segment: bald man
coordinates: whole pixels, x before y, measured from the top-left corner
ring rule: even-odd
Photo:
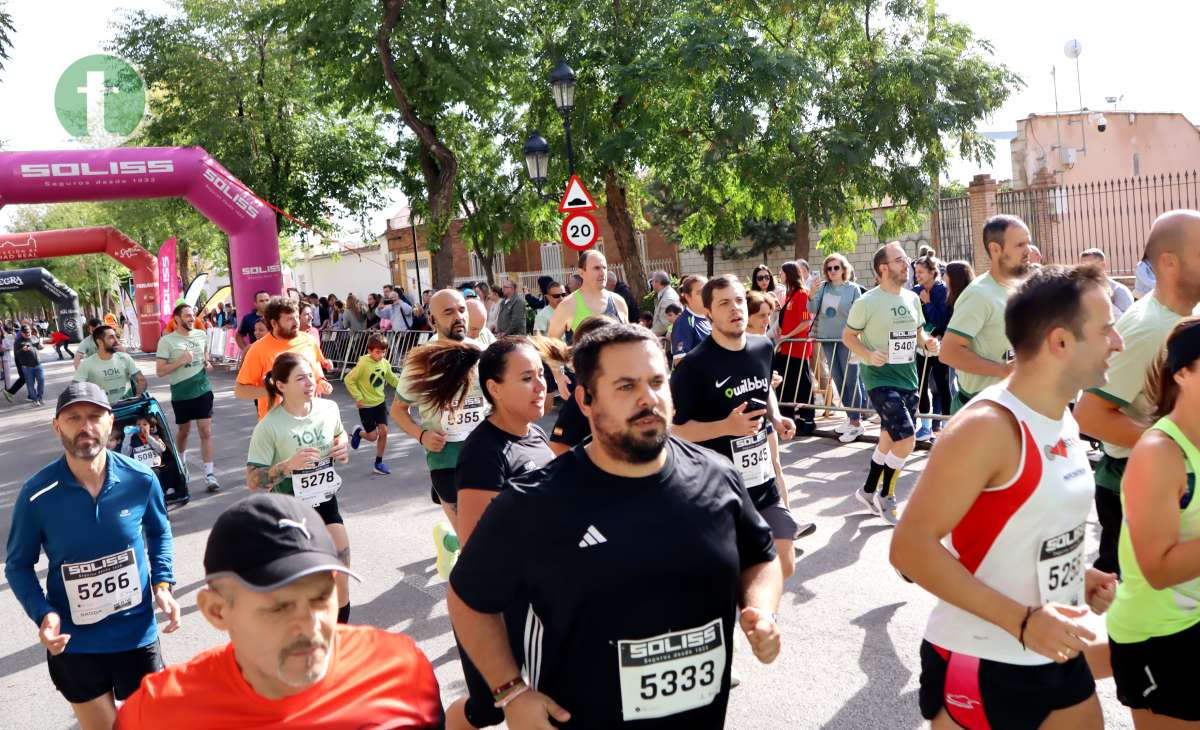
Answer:
[[[1130,450],[1144,431],[1153,423],[1152,406],[1144,390],[1147,370],[1160,351],[1174,325],[1184,317],[1192,315],[1200,298],[1200,211],[1176,210],[1163,214],[1153,223],[1144,254],[1158,276],[1155,290],[1138,300],[1123,313],[1116,326],[1125,343],[1125,349],[1111,357],[1105,386],[1085,391],[1074,411],[1082,432],[1103,442],[1104,454],[1096,470],[1096,505],[1101,527],[1099,555],[1094,565],[1099,570],[1118,573],[1117,547],[1122,515],[1120,485]]]
[[[484,348],[496,341],[495,335],[486,327],[487,313],[486,307],[482,300],[478,298],[466,299],[467,316],[468,314],[467,336],[477,340]]]

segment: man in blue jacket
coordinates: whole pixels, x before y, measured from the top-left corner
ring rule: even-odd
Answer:
[[[163,668],[153,606],[168,616],[167,634],[180,628],[180,608],[173,596],[173,541],[161,487],[152,471],[137,461],[105,449],[115,420],[104,390],[90,382],[73,382],[59,395],[52,427],[65,447],[65,455],[39,471],[23,485],[17,497],[7,547],[6,579],[29,617],[39,626],[38,638],[46,650],[51,681],[71,705],[82,730],[111,729],[116,717],[116,705],[137,690],[143,676]],[[44,592],[34,567],[44,549],[50,564]]]

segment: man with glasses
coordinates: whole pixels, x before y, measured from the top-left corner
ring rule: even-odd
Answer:
[[[544,335],[548,334],[551,319],[555,310],[566,295],[564,286],[555,280],[548,284],[546,293],[548,305],[538,310],[534,324],[534,334]]]
[[[862,362],[862,376],[871,402],[879,414],[881,423],[878,443],[873,455],[867,481],[855,496],[869,510],[894,526],[898,519],[894,491],[905,462],[915,447],[915,416],[919,400],[916,356],[918,347],[930,354],[937,354],[937,341],[925,336],[921,302],[915,293],[905,288],[910,260],[899,242],[890,242],[874,254],[873,266],[879,284],[861,297],[850,309],[842,341]]]

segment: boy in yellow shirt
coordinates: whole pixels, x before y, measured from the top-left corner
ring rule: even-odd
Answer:
[[[382,462],[386,447],[388,430],[387,426],[388,414],[386,403],[386,386],[398,387],[399,380],[385,356],[387,341],[379,335],[374,335],[367,341],[367,354],[363,355],[355,366],[343,379],[347,389],[356,400],[361,424],[354,429],[350,442],[352,448],[357,450],[363,438],[376,444],[376,454],[373,469],[376,474],[389,475],[391,470]]]

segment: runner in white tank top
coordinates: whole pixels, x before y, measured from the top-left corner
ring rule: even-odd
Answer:
[[[921,650],[920,710],[935,728],[1055,730],[1102,728],[1103,720],[1091,671],[1083,653],[1097,637],[1080,622],[1090,606],[1097,614],[1106,610],[1115,593],[1116,577],[1085,566],[1084,528],[1094,490],[1091,470],[1068,404],[1079,390],[1104,384],[1108,357],[1121,348],[1101,270],[1083,266],[1072,269],[1053,267],[1038,270],[1008,299],[1005,330],[1016,354],[1013,374],[981,393],[949,423],[929,459],[893,537],[891,557],[896,569],[940,599],[930,618]]]

